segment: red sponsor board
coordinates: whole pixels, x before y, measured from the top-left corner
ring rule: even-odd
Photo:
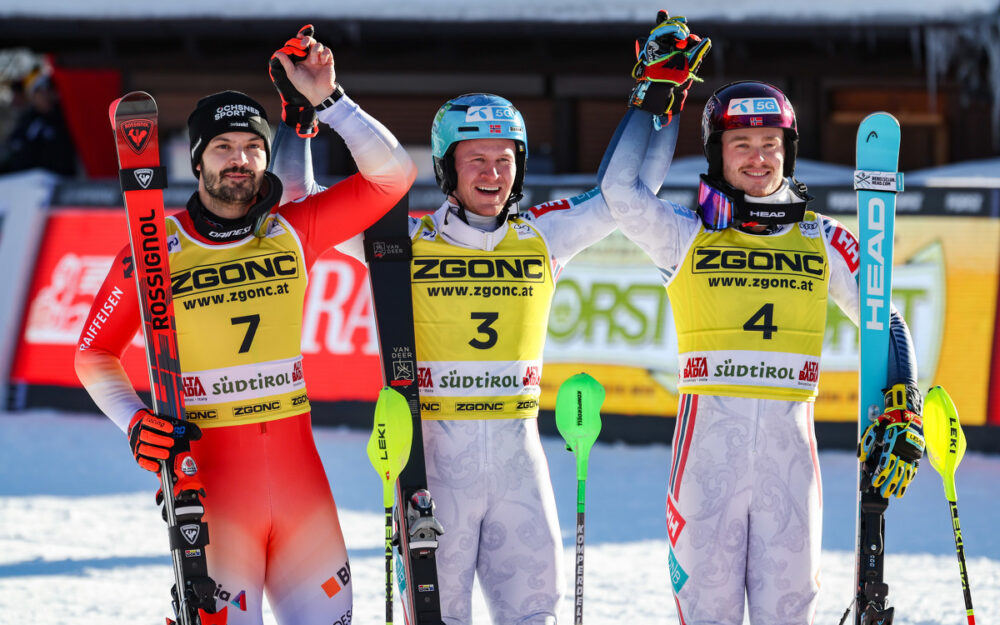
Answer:
[[[126,220],[123,209],[94,209],[67,208],[51,211],[26,302],[24,321],[10,378],[16,383],[80,387],[73,365],[75,349],[83,324],[114,257],[127,242]],[[317,400],[374,400],[381,386],[377,346],[369,292],[364,266],[332,249],[319,258],[312,268],[303,319],[302,349],[304,357],[303,371],[296,374],[305,376],[310,398]],[[141,336],[137,335],[123,357],[123,365],[137,390],[148,390]],[[186,380],[192,390],[197,389],[198,379]]]

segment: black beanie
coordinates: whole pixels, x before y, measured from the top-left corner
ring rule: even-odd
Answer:
[[[237,91],[224,91],[202,98],[187,120],[190,142],[191,167],[196,178],[200,175],[196,168],[207,145],[214,137],[229,132],[250,132],[259,135],[264,141],[267,160],[270,163],[271,136],[265,109],[257,102],[245,94]]]

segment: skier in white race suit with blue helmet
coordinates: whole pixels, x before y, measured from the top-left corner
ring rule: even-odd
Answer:
[[[429,490],[436,504],[435,514],[444,529],[436,556],[443,621],[448,625],[472,623],[472,588],[477,575],[494,624],[556,624],[564,585],[563,548],[548,467],[539,438],[537,421],[542,355],[551,300],[559,272],[574,255],[612,232],[616,226],[598,189],[520,210],[528,144],[523,117],[507,99],[486,93],[472,93],[445,102],[432,124],[432,150],[436,181],[447,198],[438,210],[421,218],[409,217],[409,234],[413,241],[412,284],[422,428]],[[307,151],[288,128],[280,127],[275,143],[275,169],[291,198],[317,192]],[[337,249],[364,262],[362,239],[357,236]],[[647,182],[658,189],[661,180]]]
[[[808,625],[813,620],[820,581],[822,494],[812,415],[829,297],[857,324],[859,319],[858,242],[838,221],[808,210],[809,194],[793,176],[798,135],[793,107],[781,91],[766,83],[747,81],[728,84],[714,93],[704,109],[702,135],[709,167],[702,179],[696,211],[661,199],[639,181],[638,169],[656,167],[666,175],[677,137],[680,106],[697,67],[683,19],[660,15],[632,74],[638,81],[627,113],[599,173],[600,187],[622,232],[649,255],[663,276],[671,303],[679,350],[679,402],[667,499],[670,577],[681,624],[741,625],[747,605],[751,624]],[[860,448],[861,459],[878,458],[880,470],[872,481],[884,497],[901,496],[914,476],[923,448],[915,359],[908,328],[893,308],[885,412],[869,426]]]

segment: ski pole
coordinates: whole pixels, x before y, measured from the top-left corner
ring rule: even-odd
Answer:
[[[402,472],[409,458],[413,434],[413,423],[406,399],[398,392],[385,386],[379,393],[376,404],[373,430],[367,445],[367,453],[371,463],[382,479],[383,483],[383,504],[385,516],[386,624],[393,624],[392,577],[393,568],[392,561],[393,514],[394,485],[398,475]]]
[[[923,415],[923,425],[927,452],[931,463],[941,476],[945,492],[949,505],[966,610],[968,625],[974,625],[975,621],[957,505],[957,496],[954,474],[964,455],[967,443],[959,421],[957,408],[945,389],[940,386],[935,386],[927,393]]]
[[[573,452],[576,458],[577,488],[577,520],[575,574],[575,625],[582,625],[583,619],[584,547],[585,523],[585,490],[589,453],[601,429],[600,409],[605,397],[605,389],[597,380],[585,373],[580,373],[568,378],[560,387],[557,395],[555,415],[557,427],[567,444],[567,449]]]

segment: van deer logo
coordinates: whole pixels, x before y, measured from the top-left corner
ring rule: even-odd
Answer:
[[[141,154],[146,147],[151,136],[153,127],[153,121],[146,119],[134,119],[122,122],[119,126],[119,131],[132,151],[137,154]]]

